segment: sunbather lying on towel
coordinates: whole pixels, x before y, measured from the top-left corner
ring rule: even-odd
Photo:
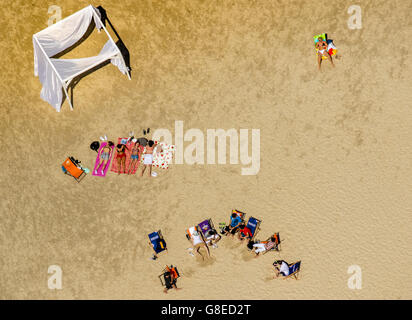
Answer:
[[[334,67],[334,64],[331,56],[328,52],[328,46],[326,42],[321,38],[323,37],[319,37],[317,42],[315,44],[316,49],[318,50],[317,54],[318,64],[318,69],[320,70],[321,67],[322,57],[323,56],[327,57],[330,61],[333,67]]]
[[[235,213],[234,212],[231,216],[230,221],[230,225],[225,227],[222,233],[222,234],[227,235],[231,234],[233,236],[239,229],[240,224],[242,223],[242,219]]]
[[[206,243],[207,245],[211,245],[212,247],[217,248],[217,244],[216,244],[221,238],[221,236],[214,230],[209,230],[206,234]]]
[[[277,262],[276,260],[274,264],[273,264],[276,270],[275,273],[275,277],[279,277],[280,275],[284,276],[288,276],[289,274],[289,267],[288,263],[283,260],[278,260]]]
[[[102,149],[99,158],[100,158],[100,162],[98,166],[97,166],[95,170],[95,174],[97,175],[100,168],[102,166],[101,172],[103,175],[107,164],[107,163],[111,156],[112,150],[112,146],[114,145],[112,141],[109,141]]]
[[[123,144],[118,144],[116,148],[117,154],[116,158],[118,163],[118,173],[120,176],[121,170],[121,166],[123,163],[123,172],[126,173],[126,164],[125,166],[126,160],[126,152],[125,154],[126,148],[128,151],[128,148]]]
[[[270,250],[276,246],[276,239],[275,237],[271,237],[266,243],[257,243],[253,244],[253,248],[254,252],[256,255],[257,258],[261,252],[265,252]]]
[[[143,163],[144,165],[141,174],[142,177],[146,169],[146,167],[149,167],[149,175],[151,178],[153,159],[153,153],[154,149],[157,145],[153,140],[149,140],[149,141],[146,147],[145,151],[143,155]]]
[[[131,157],[128,172],[129,176],[131,172],[133,172],[138,162],[139,156],[139,147],[140,145],[136,138],[131,141],[135,143],[134,144],[131,150]]]

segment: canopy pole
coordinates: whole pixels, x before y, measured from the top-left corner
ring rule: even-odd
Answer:
[[[51,66],[54,71],[61,82],[63,88],[66,96],[68,100],[70,107],[71,111],[73,111],[73,107],[67,91],[65,85],[65,84],[57,71],[41,45],[40,44],[36,36],[34,34],[33,37],[36,41],[41,50],[45,56],[48,62]]]

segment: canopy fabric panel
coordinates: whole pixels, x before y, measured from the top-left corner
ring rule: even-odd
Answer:
[[[43,86],[40,96],[60,112],[63,99],[63,91],[64,91],[71,105],[67,92],[67,86],[73,78],[89,70],[95,66],[109,59],[124,74],[129,75],[129,71],[119,49],[102,24],[99,11],[91,5],[83,9],[49,27],[33,35],[34,59],[34,73],[39,79]],[[104,29],[109,39],[97,56],[77,59],[64,59],[50,58],[75,44],[83,37],[90,26],[93,18],[97,29]]]

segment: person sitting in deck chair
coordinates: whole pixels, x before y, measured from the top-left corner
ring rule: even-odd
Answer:
[[[282,276],[286,278],[293,276],[297,281],[298,277],[298,274],[300,270],[301,261],[300,261],[290,264],[283,260],[278,260],[273,263],[273,265],[276,269],[274,278],[279,278],[277,277]]]
[[[177,288],[176,284],[178,277],[179,279],[179,274],[176,268],[172,266],[170,269],[167,265],[165,271],[162,276],[163,276],[164,282],[164,283],[161,281],[164,286],[165,286],[164,293],[168,294],[168,290],[173,288],[177,290],[179,290],[182,288]]]
[[[224,229],[224,233],[221,234],[227,235],[231,234],[233,236],[239,229],[239,227],[242,222],[242,221],[241,217],[237,214],[236,213],[232,213],[230,220],[230,225],[225,227]]]
[[[253,235],[252,232],[250,228],[243,224],[242,223],[239,227],[239,231],[238,236],[241,241],[243,241],[245,238],[250,239],[254,236]]]
[[[206,243],[207,245],[211,245],[213,248],[217,248],[218,247],[216,243],[219,241],[220,241],[221,237],[217,232],[218,231],[214,230],[210,229],[212,230],[208,230],[205,236],[206,236]]]
[[[275,236],[272,236],[268,241],[264,242],[260,242],[253,244],[253,248],[254,252],[256,255],[257,258],[261,252],[267,253],[270,249],[271,250],[277,246],[277,240]]]
[[[202,248],[203,247],[206,251],[208,259],[210,256],[210,252],[201,232],[200,233],[196,227],[190,227],[187,231],[186,235],[189,241],[190,240],[191,241],[193,248],[189,248],[191,254],[193,255],[193,251],[201,256],[204,261],[204,257],[200,252],[200,248]]]

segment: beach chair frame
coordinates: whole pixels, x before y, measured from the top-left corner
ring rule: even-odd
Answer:
[[[297,262],[290,264],[288,264],[289,269],[295,265],[299,263],[299,269],[292,273],[287,276],[282,276],[283,280],[290,278],[292,278],[292,276],[295,280],[299,280],[299,275],[301,267],[301,261],[297,261]]]
[[[158,233],[159,239],[159,240],[163,240],[165,244],[165,249],[158,253],[155,250],[151,241],[150,240],[150,236],[149,239],[149,245],[152,249],[156,256],[157,255],[158,255],[162,253],[163,252],[168,252],[167,244],[160,229],[158,231],[154,231]]]

